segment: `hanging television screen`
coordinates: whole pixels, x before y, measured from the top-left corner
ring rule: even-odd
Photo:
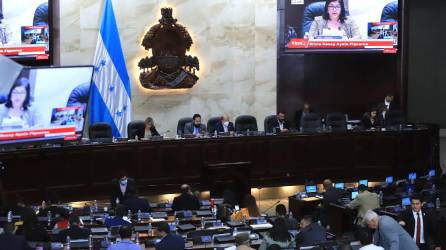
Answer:
[[[51,61],[51,2],[47,0],[0,0],[0,55],[7,56],[25,65],[50,65]]]
[[[311,0],[285,0],[284,9],[284,19],[281,23],[283,31],[285,48],[292,51],[304,52],[331,51],[355,51],[389,53],[397,53],[398,45],[398,29],[399,5],[398,1],[392,0],[329,0],[325,1]]]
[[[20,74],[14,82],[0,86],[0,144],[23,143],[38,143],[43,141],[56,140],[75,140],[79,139],[83,132],[86,111],[88,103],[93,71],[93,66],[83,66],[79,67],[24,68]]]

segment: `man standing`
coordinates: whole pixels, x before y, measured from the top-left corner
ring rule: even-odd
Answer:
[[[364,219],[370,229],[375,229],[374,238],[374,243],[379,246],[382,246],[386,250],[417,250],[419,249],[408,233],[392,218],[388,216],[380,216],[371,210],[368,210],[365,215]]]
[[[338,201],[343,195],[343,190],[337,189],[333,187],[333,182],[329,179],[325,179],[323,182],[323,186],[325,191],[324,195],[324,199],[322,200],[321,213],[321,221],[324,226],[325,226],[329,225],[330,221],[329,214],[330,208],[330,204],[333,203],[338,203]]]
[[[359,193],[357,197],[351,202],[348,205],[349,208],[354,209],[358,209],[357,220],[357,224],[360,225],[364,225],[365,223],[363,220],[365,214],[368,210],[372,210],[380,207],[379,198],[380,197],[376,194],[368,191],[367,187],[364,185],[359,185],[358,189]]]
[[[400,223],[413,239],[417,245],[421,250],[440,249],[437,245],[434,236],[434,231],[431,219],[422,209],[422,203],[420,197],[416,196],[411,196],[411,209],[406,211],[402,213]]]
[[[111,196],[110,201],[112,205],[112,207],[114,207],[118,204],[124,202],[126,198],[136,193],[136,185],[134,179],[128,177],[127,173],[125,171],[121,171],[121,172],[118,179],[114,179],[112,182]]]

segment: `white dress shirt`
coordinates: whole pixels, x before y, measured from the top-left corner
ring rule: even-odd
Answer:
[[[120,188],[122,195],[125,195],[126,189],[127,188],[127,184],[124,185],[120,184]]]
[[[228,131],[228,124],[227,126],[224,122],[223,124],[224,132],[227,133]]]
[[[423,212],[420,210],[418,213],[419,213],[420,221],[420,230],[421,228],[420,237],[420,244],[424,244],[425,243],[424,236],[424,229],[423,216]],[[413,211],[414,221],[414,234],[413,238],[415,242],[416,240],[417,230],[417,212]]]
[[[387,109],[389,109],[391,102],[389,102],[385,100],[384,103],[386,105]]]
[[[279,119],[278,122],[280,130],[281,132],[284,128],[284,122],[281,122]]]
[[[370,245],[366,245],[358,249],[361,250],[384,250],[384,248],[380,246],[377,246],[373,244],[368,244]]]

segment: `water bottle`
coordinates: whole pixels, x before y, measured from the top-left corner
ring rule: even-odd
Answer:
[[[214,137],[218,137],[218,133],[216,129],[214,132]]]
[[[175,221],[175,225],[178,226],[179,226],[180,223],[179,218],[176,218]]]
[[[131,217],[132,219],[131,215],[132,217],[131,210],[128,210],[128,215],[127,215],[129,220],[131,221]]]
[[[93,248],[93,237],[90,233],[89,238],[89,249],[92,250]]]
[[[148,229],[148,236],[152,236],[152,224],[153,223],[149,222]]]
[[[66,239],[66,249],[69,250],[71,249],[71,241],[69,236],[67,236]]]
[[[289,215],[289,219],[293,219],[293,214],[290,210]]]
[[[139,234],[140,233],[136,232],[135,237],[135,242],[138,246],[140,243],[139,238]]]
[[[441,202],[439,197],[437,197],[436,200],[436,209],[440,209],[441,207]]]
[[[115,201],[116,201],[116,205],[118,205],[120,202],[119,198],[117,197]]]
[[[138,210],[137,215],[137,220],[139,224],[142,220],[142,215],[141,210]]]
[[[204,230],[205,225],[204,224],[204,217],[201,217],[201,226]]]
[[[13,221],[13,216],[12,211],[9,211],[7,215],[7,222],[10,223]]]
[[[51,216],[51,211],[48,211],[47,216],[48,226],[52,225],[51,224],[51,220],[52,214]]]
[[[94,210],[94,212],[97,212],[98,211],[98,207],[97,200],[94,200],[93,206]]]
[[[379,193],[379,202],[380,206],[383,206],[383,193],[382,189]]]
[[[436,191],[436,187],[434,183],[432,186],[432,191],[435,192]]]
[[[93,209],[95,208],[91,207],[90,208],[90,224],[93,224],[94,222],[94,218]]]
[[[233,231],[233,235],[234,237],[238,234],[238,230],[237,227],[234,227]]]

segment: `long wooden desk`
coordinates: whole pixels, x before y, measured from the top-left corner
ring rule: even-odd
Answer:
[[[48,191],[55,191],[65,199],[79,200],[108,195],[108,185],[119,169],[126,169],[131,177],[135,177],[141,192],[151,191],[162,193],[176,191],[181,183],[200,184],[201,173],[205,165],[216,163],[250,162],[250,179],[253,187],[264,186],[302,184],[307,180],[319,181],[327,177],[349,181],[355,181],[361,178],[381,180],[386,175],[405,176],[408,171],[416,171],[423,175],[428,169],[439,165],[438,146],[438,127],[428,127],[424,129],[397,131],[372,132],[322,133],[309,135],[303,134],[207,138],[115,143],[110,144],[83,145],[21,150],[10,152],[0,152],[0,160],[6,168],[2,175],[3,184],[7,194],[19,194],[28,199],[39,201]],[[200,187],[204,190],[208,187]]]

